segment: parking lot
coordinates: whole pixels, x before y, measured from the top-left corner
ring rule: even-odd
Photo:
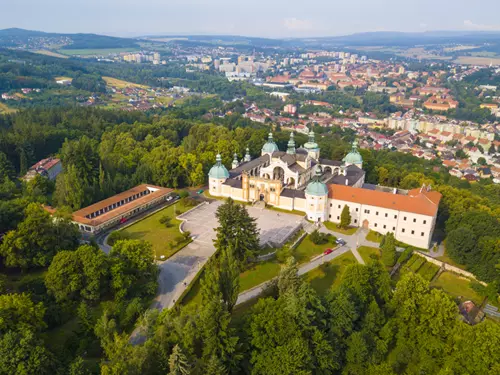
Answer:
[[[261,245],[268,243],[278,246],[282,245],[301,225],[302,218],[301,216],[246,206],[247,210],[252,217],[256,218],[256,222],[260,233],[260,241]],[[217,208],[224,202],[220,201],[213,201],[208,204],[202,204],[195,209],[178,217],[186,221],[183,225],[183,230],[190,231],[195,238],[195,242],[207,245],[212,245],[212,242],[216,235],[214,229],[219,225],[215,215]]]

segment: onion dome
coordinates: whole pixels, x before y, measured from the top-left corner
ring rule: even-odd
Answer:
[[[357,141],[352,142],[352,148],[351,152],[348,153],[343,160],[345,164],[352,165],[350,164],[359,165],[363,163],[363,161],[362,157],[357,149]]]
[[[311,182],[307,185],[305,192],[307,195],[316,196],[323,196],[328,195],[328,188],[326,184],[322,182],[321,181],[321,172],[320,168],[316,168],[316,172],[315,176]]]
[[[274,142],[273,137],[271,132],[270,131],[268,138],[268,140],[264,145],[262,149],[262,153],[271,153],[279,151],[279,149],[276,143]]]
[[[216,164],[211,168],[209,172],[209,176],[210,178],[219,179],[225,179],[229,178],[229,173],[227,169],[222,163],[221,155],[217,153],[216,160]]]

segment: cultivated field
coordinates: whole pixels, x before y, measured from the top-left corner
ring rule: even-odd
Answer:
[[[5,104],[0,102],[0,114],[5,114],[14,113],[18,110],[10,108]]]
[[[66,59],[70,57],[67,55],[62,54],[47,50],[34,50],[36,51],[31,51],[38,54],[40,54],[45,55],[53,57],[62,58]]]
[[[106,83],[109,86],[113,86],[119,89],[125,88],[128,87],[133,87],[146,89],[150,87],[143,85],[137,84],[130,82],[110,77],[103,77],[103,79]]]
[[[134,48],[111,48],[107,49],[61,49],[56,52],[66,55],[74,55],[90,57],[93,56],[106,56],[110,54],[116,54],[130,52],[134,52],[138,50]]]
[[[460,57],[453,61],[456,63],[462,64],[477,65],[481,65],[486,66],[491,64],[496,65],[500,64],[500,58],[498,57],[494,58],[490,57],[465,56],[464,56],[460,56]]]

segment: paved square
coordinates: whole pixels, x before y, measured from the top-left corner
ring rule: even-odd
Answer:
[[[277,246],[281,246],[301,225],[303,217],[297,215],[284,213],[247,206],[246,208],[251,216],[257,219],[256,221],[260,234],[260,244],[263,245],[267,243]],[[183,225],[183,230],[190,231],[195,238],[195,242],[213,246],[212,241],[216,235],[214,229],[219,225],[215,216],[216,209],[224,202],[218,201],[213,201],[208,204],[202,204],[195,209],[180,216],[179,218],[186,220]]]

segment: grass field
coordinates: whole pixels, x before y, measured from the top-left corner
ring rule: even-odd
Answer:
[[[36,50],[31,52],[35,53],[53,57],[62,58],[66,59],[70,57],[67,55],[66,55],[52,51],[46,50]]]
[[[466,266],[458,263],[453,260],[446,254],[446,249],[444,255],[436,258],[436,259],[449,264],[456,267],[461,269],[466,270]]]
[[[475,292],[470,286],[470,280],[462,278],[450,272],[443,272],[439,277],[439,278],[432,283],[431,286],[439,288],[451,295],[462,300],[471,300],[477,305],[481,303],[483,299],[480,295]]]
[[[148,241],[152,244],[157,258],[163,255],[167,258],[171,256],[187,243],[182,243],[172,248],[169,244],[176,238],[182,235],[179,230],[180,220],[175,219],[176,216],[190,209],[190,207],[183,207],[181,203],[176,203],[165,208],[123,229],[123,231],[132,239],[138,239]],[[167,228],[164,224],[160,223],[160,219],[164,216],[167,216],[171,218],[171,226]],[[174,213],[174,207],[175,207],[178,212]]]
[[[334,248],[336,246],[335,241],[336,240],[335,236],[332,236],[331,240],[328,244],[317,245],[312,242],[308,234],[301,242],[293,252],[292,254],[295,258],[299,264],[308,262],[312,257],[323,253],[326,249],[330,248]]]
[[[9,107],[5,104],[0,102],[0,114],[6,114],[13,113],[17,112],[17,110]]]
[[[337,233],[343,234],[346,235],[354,235],[357,231],[360,228],[354,227],[350,227],[346,229],[338,228],[336,223],[325,221],[323,223],[326,228]]]
[[[304,279],[311,284],[311,285],[319,294],[323,294],[332,288],[334,288],[338,285],[345,270],[349,265],[356,264],[357,262],[354,256],[351,252],[347,252],[331,261],[331,262],[326,263],[304,275]]]
[[[128,87],[133,87],[147,89],[148,87],[149,86],[137,84],[130,82],[118,79],[112,77],[108,77],[104,76],[103,79],[106,83],[107,85],[116,87],[116,88],[120,89]]]
[[[383,235],[377,232],[370,230],[371,231],[367,234],[366,239],[368,241],[380,243],[383,237]]]
[[[128,52],[134,52],[139,50],[135,48],[112,48],[108,49],[61,49],[56,52],[65,55],[93,56],[106,56],[110,54],[116,54]]]
[[[485,66],[490,65],[490,63],[494,65],[500,64],[500,59],[499,57],[493,58],[495,57],[487,57],[467,56],[461,56],[454,60],[455,63],[462,64],[477,65],[481,65]]]
[[[359,246],[358,251],[365,262],[367,264],[371,261],[372,257],[370,256],[374,255],[378,258],[382,257],[381,256],[381,252],[379,248],[370,247],[366,246]]]

